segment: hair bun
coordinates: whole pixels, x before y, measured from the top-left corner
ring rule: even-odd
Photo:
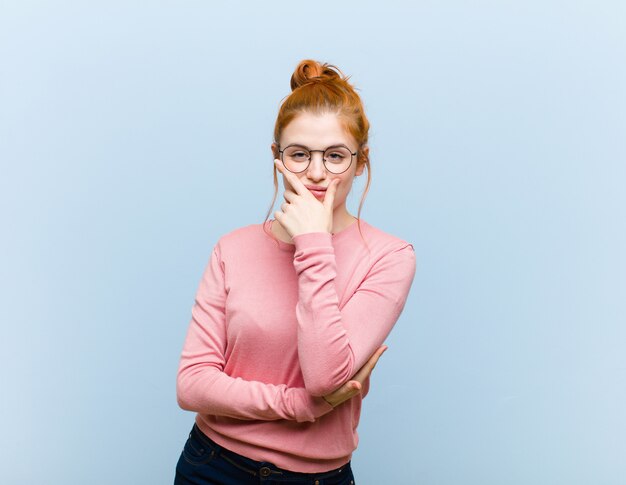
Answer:
[[[345,79],[342,72],[335,66],[327,63],[321,64],[315,60],[307,59],[301,61],[296,68],[291,78],[291,82],[290,82],[292,91],[304,85],[317,82],[321,82],[339,80]]]

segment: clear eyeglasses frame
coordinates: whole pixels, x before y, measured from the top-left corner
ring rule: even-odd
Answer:
[[[324,165],[327,171],[334,174],[341,174],[348,170],[351,166],[353,161],[353,157],[357,155],[358,151],[353,153],[346,145],[336,145],[329,147],[324,150],[313,150],[301,145],[293,144],[286,147],[279,151],[281,161],[286,169],[293,173],[301,173],[305,171],[309,168],[312,158],[311,154],[315,152],[321,152]],[[345,149],[345,153],[350,155],[350,161],[348,165],[337,172],[338,167],[333,167],[333,162],[329,161],[330,155],[333,155],[333,149],[336,153],[338,149]],[[305,157],[296,163],[291,161],[291,168],[289,167],[290,161],[286,162],[284,152],[294,148],[299,148],[298,152],[302,152],[299,156],[303,155]],[[300,170],[293,170],[295,164],[303,166],[305,167]]]

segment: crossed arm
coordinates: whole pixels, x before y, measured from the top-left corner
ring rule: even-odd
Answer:
[[[224,336],[225,303],[223,276],[216,247],[202,277],[192,312],[192,317],[187,333],[177,376],[177,399],[180,407],[186,410],[247,420],[274,420],[283,419],[300,421],[312,421],[329,412],[339,404],[359,393],[365,380],[369,376],[382,352],[378,350],[354,378],[322,398],[313,396],[305,389],[264,383],[230,376],[224,372],[225,361]]]
[[[294,264],[298,277],[299,295],[296,311],[298,323],[298,355],[306,389],[314,396],[323,396],[347,382],[367,361],[383,343],[402,312],[415,274],[416,260],[413,246],[409,243],[396,244],[394,248],[382,252],[356,290],[341,307],[335,286],[336,264],[331,234],[323,232],[311,232],[292,237],[295,244]]]
[[[382,294],[385,290],[380,288],[381,273],[398,270],[396,258],[375,267],[349,302],[340,312],[334,286],[327,283],[335,277],[333,271],[324,270],[320,279],[320,265],[328,264],[328,257],[321,261],[296,253],[294,260],[300,278],[311,278],[312,285],[306,280],[301,282],[300,289],[305,288],[296,310],[298,319],[298,351],[306,387],[298,388],[246,380],[225,374],[225,307],[224,276],[220,263],[219,251],[216,245],[200,282],[182,354],[177,377],[177,399],[181,408],[192,411],[241,419],[314,421],[348,399],[358,394],[384,349],[382,342],[397,319],[404,303],[401,291],[391,296]],[[367,335],[360,337],[354,319],[376,319],[381,313],[385,316],[381,325],[367,324]],[[407,277],[406,261],[414,261],[414,254],[411,246],[410,253],[403,253],[400,262],[406,269],[401,277],[403,282]],[[313,243],[318,242],[321,233],[312,233],[318,236],[302,235],[298,237]],[[311,265],[309,271],[297,265],[303,261]],[[320,318],[329,318],[326,324],[320,324]],[[308,247],[299,240],[301,249]],[[314,310],[319,303],[321,312]]]

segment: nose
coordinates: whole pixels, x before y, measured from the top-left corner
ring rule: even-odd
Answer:
[[[312,180],[322,180],[326,178],[327,174],[326,168],[323,162],[323,153],[319,152],[312,152],[310,155],[311,159],[308,167],[306,171],[307,177]]]

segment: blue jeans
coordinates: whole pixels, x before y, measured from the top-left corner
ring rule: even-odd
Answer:
[[[244,485],[248,484],[313,485],[355,485],[354,477],[349,463],[337,469],[319,473],[300,473],[282,469],[271,463],[256,461],[235,453],[217,444],[208,437],[194,424],[177,464],[174,485]]]

